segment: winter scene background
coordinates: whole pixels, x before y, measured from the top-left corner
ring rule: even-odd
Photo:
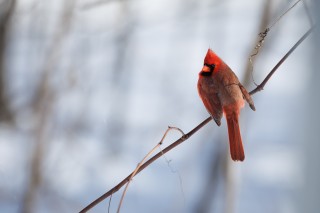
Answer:
[[[300,1],[289,12],[285,13],[296,1],[259,0],[255,1],[181,0],[68,0],[45,1],[35,0],[1,0],[0,6],[0,212],[50,213],[55,212],[78,212],[129,175],[143,158],[161,139],[168,126],[174,126],[188,132],[209,116],[198,95],[196,85],[207,49],[211,48],[232,68],[248,91],[253,90],[276,64],[313,24],[317,22],[319,8],[316,1]],[[280,67],[262,91],[253,96],[256,112],[251,111],[247,104],[241,112],[240,123],[246,157],[244,162],[234,162],[230,159],[227,128],[225,118],[219,127],[212,121],[186,141],[157,160],[133,179],[123,200],[121,212],[195,212],[204,213],[215,212],[238,213],[251,212],[270,213],[318,212],[320,208],[319,123],[320,90],[319,85],[319,33],[317,27]],[[110,212],[116,212],[123,188],[113,195],[109,206],[108,198],[93,208],[90,212]],[[252,72],[249,59],[259,38],[258,34],[271,26],[259,54],[255,57]],[[171,130],[161,147],[163,149],[182,135],[178,132]]]

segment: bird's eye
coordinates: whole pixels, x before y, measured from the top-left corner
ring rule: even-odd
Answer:
[[[214,70],[215,66],[215,64],[208,64],[206,63],[203,65],[209,67],[210,71],[211,74]]]
[[[205,76],[211,76],[214,70],[214,68],[217,66],[214,64],[210,64],[204,63],[203,66],[202,71],[201,69],[200,75]]]
[[[202,76],[211,76],[214,70],[215,66],[215,64],[210,64],[204,63],[204,67],[200,73]]]

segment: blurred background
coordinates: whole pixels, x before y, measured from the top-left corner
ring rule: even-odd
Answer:
[[[280,59],[310,27],[310,17],[316,22],[319,9],[316,1],[301,1],[277,23],[273,25],[255,62],[252,74],[248,60],[259,38],[258,33],[272,25],[295,1],[259,0],[255,1],[181,0],[68,0],[45,1],[35,0],[1,0],[0,8],[0,212],[77,212],[117,184],[131,172],[148,152],[159,142],[168,125],[178,127],[187,132],[209,116],[197,94],[196,85],[206,51],[210,47],[231,67],[249,91],[255,88],[252,78],[259,84]],[[242,164],[230,161],[226,121],[218,128],[212,121],[187,141],[155,162],[134,178],[124,200],[121,212],[197,212],[201,213],[218,212],[234,213],[255,212],[265,213],[274,212],[318,212],[320,208],[319,127],[319,108],[320,104],[319,87],[319,32],[314,32],[283,64],[261,92],[253,96],[257,112],[251,111],[247,105],[241,114],[241,130],[245,148],[246,158]],[[116,212],[122,190],[112,196],[110,212]],[[94,207],[90,212],[107,212],[109,199]],[[164,143],[163,148],[181,136],[178,132],[171,132]]]

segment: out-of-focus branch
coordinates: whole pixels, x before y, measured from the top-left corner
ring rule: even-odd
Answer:
[[[101,6],[103,6],[109,3],[116,1],[117,0],[98,0],[96,1],[85,3],[81,6],[80,5],[80,9],[84,10],[88,10],[97,8]]]
[[[52,109],[53,103],[56,97],[56,92],[50,85],[50,80],[54,72],[53,66],[58,63],[59,55],[63,46],[63,42],[66,35],[69,32],[72,21],[72,17],[75,0],[70,1],[66,1],[64,12],[58,25],[57,30],[52,39],[52,46],[49,50],[45,59],[43,67],[43,72],[35,95],[33,109],[36,122],[33,133],[35,140],[35,144],[31,159],[31,169],[29,179],[29,183],[23,198],[22,212],[28,213],[35,212],[36,196],[43,181],[42,168],[42,163],[45,157],[45,152],[48,145],[48,125],[49,119],[52,113]]]
[[[207,178],[208,181],[203,185],[205,185],[205,189],[201,190],[203,191],[201,195],[199,196],[199,200],[200,200],[196,207],[195,212],[200,213],[206,213],[210,212],[212,204],[212,198],[216,196],[215,195],[218,190],[217,191],[218,185],[218,178],[222,169],[223,169],[222,166],[224,166],[226,160],[225,151],[219,150],[215,150],[215,153],[213,153],[209,168],[208,167],[209,173],[209,174]]]
[[[189,132],[161,151],[151,158],[141,166],[135,175],[137,174],[147,167],[152,163],[163,155],[182,143],[188,139],[195,133],[212,120],[212,117],[209,117],[206,119]],[[270,72],[261,84],[257,86],[257,88],[248,93],[251,95],[253,95],[258,92],[262,90],[266,84],[270,79],[275,72],[286,59],[310,34],[313,30],[314,26],[304,34],[299,40],[278,63]],[[111,195],[116,192],[129,181],[133,176],[131,172],[124,180],[123,180],[117,185],[107,192],[95,200],[86,207],[79,212],[83,213],[88,211],[94,207],[96,205]]]
[[[3,14],[0,14],[0,121],[12,121],[13,117],[13,115],[10,109],[8,97],[6,93],[5,75],[6,75],[6,66],[5,62],[6,58],[6,53],[7,35],[10,23],[10,20],[14,12],[16,2],[17,1],[13,0],[11,1],[6,1],[2,2],[0,6],[2,9],[6,8],[6,10],[4,10]]]

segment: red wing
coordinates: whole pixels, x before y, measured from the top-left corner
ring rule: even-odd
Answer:
[[[219,99],[217,93],[209,94],[204,91],[203,91],[201,87],[199,87],[198,90],[200,96],[207,110],[211,116],[217,124],[219,127],[221,124],[221,120],[223,113],[221,104]]]

